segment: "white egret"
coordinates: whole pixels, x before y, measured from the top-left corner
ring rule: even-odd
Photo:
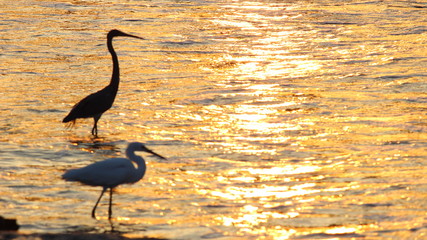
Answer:
[[[127,158],[112,158],[102,161],[94,163],[82,168],[69,170],[61,177],[67,181],[76,181],[87,185],[104,187],[92,211],[92,217],[96,219],[95,212],[100,200],[107,189],[110,189],[109,210],[108,215],[108,219],[111,219],[112,211],[112,201],[113,189],[119,185],[124,184],[130,184],[135,183],[142,179],[146,171],[146,165],[145,161],[142,157],[135,154],[135,151],[143,151],[154,155],[164,160],[165,158],[149,149],[143,144],[138,142],[134,142],[129,144],[126,150],[126,154]],[[137,165],[136,169],[134,165],[131,161],[135,162]]]

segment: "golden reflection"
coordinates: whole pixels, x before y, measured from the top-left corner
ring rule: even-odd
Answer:
[[[249,198],[259,198],[265,201],[265,200],[269,201],[272,199],[284,199],[313,193],[320,192],[320,190],[310,189],[316,186],[313,184],[304,184],[297,186],[293,187],[283,186],[265,186],[261,187],[247,188],[231,187],[225,188],[225,191],[221,190],[214,190],[209,193],[213,196],[220,197],[225,199],[236,200],[241,200]]]
[[[218,217],[217,221],[218,220],[222,222],[226,226],[231,226],[238,227],[241,233],[251,234],[258,235],[264,235],[268,232],[269,235],[273,237],[272,239],[286,239],[290,237],[297,232],[296,230],[282,227],[279,226],[275,227],[269,227],[268,223],[270,219],[284,219],[293,218],[299,215],[298,213],[291,213],[283,214],[272,212],[262,212],[258,207],[250,205],[246,205],[239,209],[239,215],[235,218],[228,217],[226,216],[222,217]]]
[[[97,161],[103,154],[113,156],[119,154],[116,148],[133,139],[150,142],[171,158],[165,163],[150,159],[145,182],[120,188],[125,194],[115,212],[117,224],[136,238],[147,237],[173,239],[206,238],[229,239],[241,234],[243,239],[280,239],[304,237],[320,233],[343,238],[358,238],[352,232],[368,238],[418,239],[408,235],[425,233],[425,168],[426,151],[425,92],[425,28],[416,22],[425,23],[425,9],[407,3],[416,1],[365,1],[361,4],[348,1],[343,6],[324,1],[224,1],[217,4],[201,4],[197,1],[108,1],[61,1],[38,1],[3,1],[3,25],[1,93],[3,118],[0,123],[3,132],[0,183],[2,215],[19,216],[26,231],[63,231],[76,226],[97,230],[106,221],[88,222],[87,203],[96,193],[90,188],[80,192],[71,191],[59,177],[66,167],[86,161]],[[125,71],[117,103],[111,113],[103,119],[106,127],[100,142],[87,138],[85,127],[75,135],[65,131],[60,121],[65,102],[71,102],[77,97],[66,93],[80,91],[85,92],[101,87],[109,80],[110,60],[103,43],[86,44],[93,31],[103,25],[107,29],[119,27],[141,33],[150,40],[121,49],[130,54],[119,57]],[[201,226],[217,230],[213,233],[200,231]],[[65,210],[80,204],[78,211]]]
[[[267,168],[258,169],[254,168],[250,168],[246,169],[250,174],[259,175],[288,175],[298,174],[314,172],[320,169],[320,167],[314,166],[308,165],[310,166],[295,166],[294,165],[290,166],[277,167]]]
[[[213,65],[218,65],[223,62],[232,62],[237,64],[233,64],[234,68],[230,69],[228,73],[230,75],[237,79],[253,79],[264,80],[274,78],[282,77],[292,78],[303,77],[311,75],[315,72],[322,69],[323,65],[320,61],[314,60],[309,56],[282,56],[282,51],[270,46],[271,49],[247,50],[250,57],[240,56],[230,57],[232,56],[226,56],[217,60]]]
[[[309,203],[315,201],[313,196],[326,193],[341,192],[350,189],[360,187],[354,185],[339,187],[326,187],[317,185],[317,181],[324,177],[317,174],[322,168],[308,163],[305,165],[294,165],[288,164],[281,166],[261,167],[251,166],[238,168],[227,171],[216,177],[215,181],[223,187],[219,188],[212,188],[198,189],[199,194],[207,196],[221,202],[226,201],[231,201],[242,205],[233,214],[223,215],[218,215],[215,219],[220,225],[238,227],[240,235],[263,235],[268,234],[273,239],[286,239],[294,235],[297,231],[291,227],[287,227],[277,222],[290,221],[301,217],[301,212],[311,208]],[[350,233],[352,228],[335,228],[326,229],[331,232],[343,232]],[[303,174],[311,177],[312,181],[298,182],[296,176]],[[331,200],[335,197],[332,193]],[[196,171],[193,175],[199,175]]]
[[[211,21],[220,27],[228,29],[236,29],[243,34],[254,35],[250,43],[243,41],[237,36],[231,35],[222,41],[233,42],[233,46],[240,45],[240,54],[234,55],[225,55],[220,58],[212,66],[219,66],[222,62],[233,63],[232,68],[228,69],[227,75],[233,77],[233,79],[254,79],[263,80],[286,77],[291,78],[308,76],[319,71],[324,71],[322,62],[310,55],[293,54],[294,51],[300,49],[302,43],[312,39],[301,39],[301,41],[295,41],[295,38],[300,39],[301,31],[290,26],[284,25],[273,31],[265,31],[265,27],[271,24],[271,22],[284,20],[291,17],[286,15],[281,10],[279,14],[261,14],[251,11],[242,11],[241,9],[247,10],[252,8],[246,5],[242,6],[233,6],[227,6],[235,10],[233,15],[229,15],[222,19],[215,19]],[[277,11],[282,6],[259,6],[255,4],[256,8],[261,8],[265,11]]]
[[[313,124],[309,122],[305,123],[283,119],[283,113],[290,109],[299,109],[302,103],[298,100],[283,97],[285,90],[281,84],[258,81],[265,80],[306,77],[324,69],[324,61],[320,61],[307,54],[296,54],[292,52],[301,47],[300,42],[295,41],[295,37],[301,34],[300,30],[285,26],[266,32],[265,27],[273,21],[279,21],[291,17],[283,13],[284,6],[280,4],[260,4],[256,2],[247,2],[237,5],[231,4],[224,7],[232,10],[229,14],[221,18],[215,18],[210,21],[225,31],[233,29],[242,34],[253,36],[249,44],[239,35],[230,34],[225,38],[218,40],[225,42],[224,46],[233,46],[232,52],[239,54],[225,54],[210,61],[211,71],[220,72],[218,66],[226,66],[223,79],[227,79],[217,83],[222,88],[232,90],[227,93],[220,94],[219,98],[248,99],[235,104],[225,105],[221,102],[203,106],[200,111],[205,115],[183,113],[178,119],[184,118],[210,124],[200,124],[195,130],[209,132],[209,138],[216,141],[205,140],[201,143],[228,153],[241,153],[247,155],[277,155],[292,137],[286,133],[303,129],[301,125]],[[263,13],[252,11],[255,9],[263,9]],[[239,89],[235,86],[237,81],[243,89]],[[286,5],[285,9],[291,9],[291,6]],[[263,144],[268,142],[270,146]],[[270,10],[274,14],[269,14]]]
[[[274,155],[281,149],[277,148],[267,148],[262,144],[263,142],[278,143],[286,143],[291,137],[283,132],[302,129],[300,125],[294,122],[288,122],[278,119],[282,114],[283,109],[291,108],[300,103],[290,100],[284,101],[278,97],[283,90],[278,84],[254,84],[245,88],[246,91],[238,94],[242,96],[256,97],[256,99],[246,101],[241,104],[229,105],[217,105],[215,104],[204,106],[201,111],[208,114],[201,115],[195,114],[184,116],[186,118],[211,124],[206,125],[204,124],[197,127],[197,130],[209,132],[212,137],[222,141],[205,141],[203,144],[219,147],[218,144],[224,151],[237,152],[253,155],[267,154]],[[236,97],[236,93],[224,93],[223,98]]]
[[[350,233],[354,233],[358,231],[358,228],[354,227],[338,227],[334,228],[325,230],[325,233],[332,234],[341,234]]]

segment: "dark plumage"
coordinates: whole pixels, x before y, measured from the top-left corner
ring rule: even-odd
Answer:
[[[111,108],[117,94],[119,85],[120,78],[119,65],[117,55],[114,50],[112,43],[113,38],[117,36],[123,36],[136,38],[143,39],[143,38],[136,36],[124,33],[118,30],[111,30],[107,36],[107,43],[108,49],[111,54],[113,63],[113,70],[111,80],[109,85],[99,91],[89,95],[80,101],[75,105],[67,116],[63,119],[63,123],[71,122],[74,124],[77,118],[94,118],[94,124],[91,133],[96,136],[98,135],[97,126],[98,121],[104,112]]]

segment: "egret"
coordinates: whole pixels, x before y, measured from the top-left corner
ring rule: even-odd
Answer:
[[[143,144],[138,142],[134,142],[129,144],[126,150],[126,154],[127,158],[111,158],[98,162],[94,163],[82,168],[74,169],[68,171],[61,176],[67,181],[76,181],[86,185],[103,187],[102,191],[92,211],[92,218],[96,219],[95,212],[98,205],[103,195],[107,189],[110,189],[110,193],[108,217],[109,221],[111,219],[112,211],[112,203],[113,189],[119,185],[124,184],[130,184],[135,183],[142,179],[146,171],[146,165],[145,161],[142,157],[135,154],[135,151],[143,151],[154,155],[164,160],[165,158],[149,149]],[[134,165],[131,161],[135,162],[137,165],[137,169]]]
[[[115,52],[112,43],[113,38],[117,36],[122,36],[143,39],[143,38],[125,33],[118,30],[111,30],[107,35],[107,43],[108,49],[111,55],[113,63],[113,68],[111,80],[108,86],[97,92],[91,94],[84,98],[75,105],[67,116],[63,119],[63,123],[72,122],[73,126],[78,118],[94,118],[94,124],[91,133],[96,137],[98,133],[97,128],[98,121],[104,112],[111,108],[115,99],[118,90],[120,78],[119,66],[117,54]]]

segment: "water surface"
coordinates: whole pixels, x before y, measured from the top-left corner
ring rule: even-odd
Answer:
[[[426,119],[427,87],[427,4],[422,1],[119,1],[17,1],[0,3],[1,58],[0,93],[0,146],[0,216],[18,219],[22,232],[102,232],[111,230],[107,218],[107,197],[97,211],[101,220],[90,219],[90,211],[101,189],[62,181],[60,176],[66,170],[111,157],[122,156],[128,142],[140,141],[169,160],[160,160],[144,155],[148,163],[148,172],[141,182],[116,188],[113,225],[115,229],[130,237],[159,237],[171,239],[293,239],[323,238],[420,239],[427,234],[426,195],[427,123]],[[74,128],[68,129],[60,121],[79,99],[108,85],[111,72],[111,60],[105,44],[108,30],[116,28],[148,39],[116,38],[114,42],[121,66],[121,85],[115,104],[98,123],[99,138],[90,135],[93,120],[80,120]]]

